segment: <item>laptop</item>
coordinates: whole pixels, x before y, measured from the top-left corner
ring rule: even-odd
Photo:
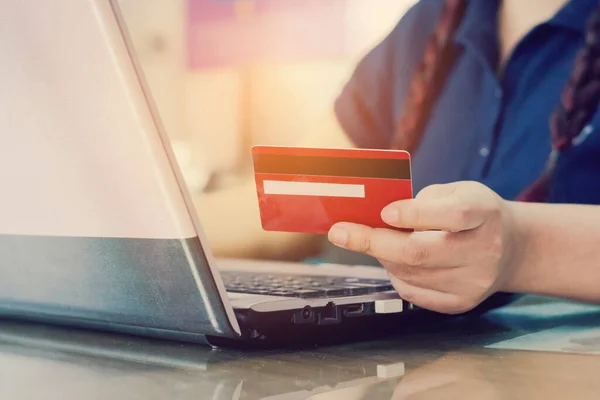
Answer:
[[[0,211],[0,316],[148,336],[211,344],[258,341],[295,335],[301,340],[309,333],[325,336],[335,326],[338,332],[409,312],[412,307],[397,296],[383,269],[377,267],[309,264],[214,259],[156,111],[115,0],[59,1],[5,0],[0,3]]]

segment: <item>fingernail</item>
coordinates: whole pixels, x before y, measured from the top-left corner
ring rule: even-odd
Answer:
[[[387,223],[393,223],[398,221],[399,219],[399,214],[400,214],[398,209],[394,207],[387,207],[382,210],[381,215],[382,220]]]
[[[343,247],[347,245],[348,241],[348,232],[344,229],[337,227],[334,226],[329,232],[329,240],[334,244]]]

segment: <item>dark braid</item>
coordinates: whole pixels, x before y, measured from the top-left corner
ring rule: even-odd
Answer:
[[[549,157],[547,167],[542,176],[518,198],[523,201],[545,201],[548,196],[551,177],[559,154],[570,147],[594,114],[600,102],[600,1],[587,22],[584,47],[578,52],[571,75],[564,89],[558,106],[549,119],[553,150]],[[464,15],[468,0],[446,0],[437,28],[428,43],[422,60],[412,78],[410,90],[399,120],[396,133],[391,144],[392,148],[413,151],[417,148],[433,107],[459,51],[453,43],[452,38]]]
[[[455,59],[458,54],[458,49],[453,42],[454,33],[460,24],[467,5],[467,0],[446,0],[437,27],[433,35],[429,38],[423,58],[412,77],[409,92],[398,123],[396,133],[391,144],[391,148],[412,151],[417,147],[428,120],[431,111],[450,71]]]
[[[524,201],[539,202],[544,201],[548,198],[551,179],[559,154],[572,146],[573,142],[593,116],[600,102],[600,0],[598,5],[591,15],[587,22],[585,40],[583,48],[578,52],[571,75],[563,91],[560,102],[550,119],[550,128],[553,150],[549,157],[546,168],[542,176],[527,189],[518,199]]]

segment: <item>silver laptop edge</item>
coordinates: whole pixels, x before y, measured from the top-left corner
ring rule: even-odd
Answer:
[[[146,101],[153,119],[156,129],[168,158],[170,166],[173,171],[181,193],[187,207],[188,213],[195,227],[208,266],[211,272],[230,323],[236,333],[241,334],[240,327],[231,305],[220,274],[216,266],[212,252],[208,246],[204,245],[207,241],[196,211],[194,203],[187,188],[184,178],[173,153],[170,141],[166,132],[147,83],[144,77],[142,68],[135,53],[134,46],[126,28],[126,23],[119,8],[117,0],[110,0],[113,11],[117,20],[132,63],[137,73],[141,89],[146,97]],[[200,279],[196,274],[195,279]]]

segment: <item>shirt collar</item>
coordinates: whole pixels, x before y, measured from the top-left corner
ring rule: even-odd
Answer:
[[[581,33],[585,32],[586,21],[591,14],[595,7],[600,6],[600,1],[596,0],[571,0],[556,13],[554,17],[549,20],[547,24],[560,27],[569,28]]]
[[[498,11],[501,0],[469,0],[463,19],[458,27],[454,37],[455,42],[480,54],[493,65],[497,64],[499,44],[497,34],[498,26],[497,19]]]

